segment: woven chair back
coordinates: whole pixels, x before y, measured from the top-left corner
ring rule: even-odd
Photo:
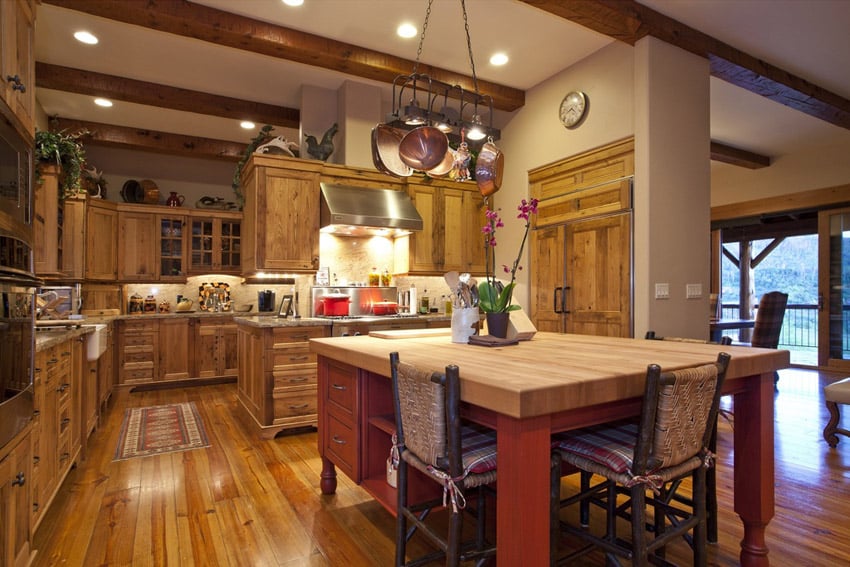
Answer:
[[[426,463],[439,467],[444,461],[447,451],[446,396],[445,388],[442,384],[432,381],[433,372],[421,370],[407,363],[398,362],[398,398],[401,423],[396,424],[406,448]]]

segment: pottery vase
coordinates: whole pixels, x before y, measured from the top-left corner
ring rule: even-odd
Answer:
[[[166,205],[170,207],[178,207],[182,206],[185,200],[185,197],[176,193],[176,192],[172,191],[166,201]]]
[[[488,333],[491,336],[499,338],[506,338],[510,317],[510,312],[486,312],[486,318]]]

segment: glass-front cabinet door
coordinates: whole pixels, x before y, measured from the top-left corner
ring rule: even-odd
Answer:
[[[184,229],[186,222],[185,215],[158,215],[159,239],[160,243],[158,262],[161,280],[175,280],[186,281],[186,250],[184,235]]]
[[[241,218],[227,217],[223,216],[207,218],[197,217],[190,220],[189,253],[189,273],[193,274],[220,273],[232,273],[237,274],[241,272]]]
[[[819,365],[844,370],[850,370],[850,209],[823,210],[819,214],[819,263],[820,267],[819,298]]]

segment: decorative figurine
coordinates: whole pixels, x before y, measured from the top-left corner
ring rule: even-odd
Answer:
[[[333,152],[334,148],[332,140],[338,130],[338,124],[334,123],[324,134],[321,142],[317,143],[315,136],[309,135],[305,135],[305,139],[307,144],[307,153],[314,158],[325,162]]]

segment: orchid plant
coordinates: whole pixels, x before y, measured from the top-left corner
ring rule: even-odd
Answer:
[[[525,221],[525,228],[517,255],[511,266],[502,265],[504,272],[510,274],[510,282],[504,286],[495,278],[495,260],[496,230],[505,226],[499,214],[499,210],[487,209],[486,214],[487,221],[481,232],[484,234],[485,252],[486,280],[478,286],[480,308],[485,312],[507,312],[520,309],[519,305],[512,305],[512,294],[516,284],[516,272],[522,269],[520,262],[531,224],[531,216],[537,213],[538,200],[533,198],[529,201],[523,198],[517,208],[518,212],[517,218]]]

